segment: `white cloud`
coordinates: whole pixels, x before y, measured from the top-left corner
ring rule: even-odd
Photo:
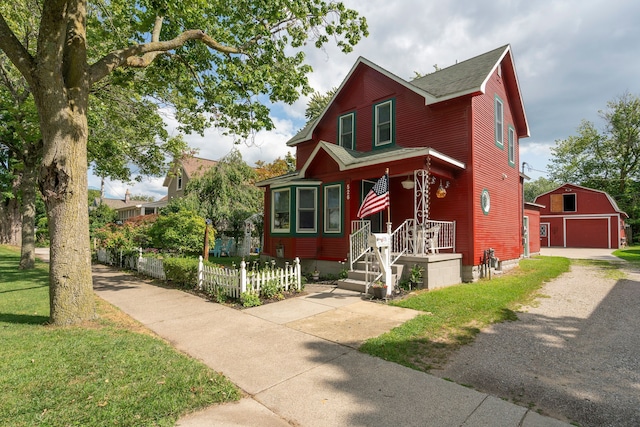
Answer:
[[[606,102],[626,91],[640,95],[640,44],[640,26],[636,23],[640,12],[640,3],[621,0],[568,0],[561,2],[550,0],[531,1],[527,0],[465,0],[433,2],[418,0],[404,0],[393,2],[386,0],[345,0],[346,5],[360,11],[368,19],[370,36],[357,45],[352,53],[344,56],[333,44],[320,51],[309,46],[307,61],[314,69],[308,80],[317,91],[324,92],[340,84],[358,57],[363,56],[402,78],[411,78],[415,71],[423,73],[432,72],[434,64],[445,67],[509,43],[512,47],[532,136],[522,142],[521,158],[543,171],[548,163],[550,142],[571,136],[583,118],[598,122],[598,110],[606,107]],[[244,158],[249,164],[258,160],[271,161],[287,152],[286,142],[304,123],[304,111],[309,98],[303,97],[291,106],[278,104],[271,112],[277,128],[273,131],[257,133],[254,145],[238,145]],[[190,135],[187,139],[194,148],[199,148],[201,157],[217,159],[228,153],[234,146],[234,140],[210,129],[203,138]],[[157,191],[157,184],[148,183],[150,191]]]

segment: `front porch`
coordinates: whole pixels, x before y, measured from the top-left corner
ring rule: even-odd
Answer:
[[[407,278],[412,267],[417,266],[422,267],[422,283],[417,286],[426,289],[433,289],[461,283],[461,269],[462,255],[455,253],[455,222],[429,220],[419,223],[413,219],[407,219],[395,231],[383,234],[371,234],[371,224],[368,220],[352,221],[352,233],[350,237],[350,246],[348,278],[340,281],[337,287],[367,293],[371,285],[377,281],[384,281],[384,263],[388,262],[391,269],[391,282],[394,287],[403,279]],[[386,258],[379,255],[378,246],[390,252]]]

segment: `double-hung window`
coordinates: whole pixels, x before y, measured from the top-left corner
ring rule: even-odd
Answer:
[[[394,133],[393,124],[393,102],[391,100],[374,105],[374,146],[378,147],[390,144],[393,142],[393,131]]]
[[[495,142],[498,147],[502,148],[504,147],[503,134],[503,103],[501,99],[496,95],[495,100],[494,112],[495,118]]]
[[[272,222],[271,227],[273,232],[287,233],[290,232],[290,189],[285,189],[281,190],[272,190]]]
[[[299,233],[313,233],[317,232],[317,188],[297,188],[296,201],[296,209],[297,213],[296,222],[296,231]]]
[[[341,233],[342,223],[342,209],[341,184],[336,184],[334,185],[329,185],[324,187],[324,233],[330,234]]]
[[[339,141],[339,145],[345,148],[350,149],[354,149],[355,145],[355,113],[349,113],[339,117],[338,131]]]
[[[508,131],[508,161],[510,166],[515,166],[515,131],[513,127],[509,126]]]

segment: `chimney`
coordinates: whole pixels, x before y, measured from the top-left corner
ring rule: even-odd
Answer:
[[[129,189],[127,189],[125,195],[125,203],[129,203],[130,201],[130,194]]]

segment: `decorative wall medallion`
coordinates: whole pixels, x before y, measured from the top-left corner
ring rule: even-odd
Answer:
[[[481,206],[482,210],[485,215],[488,215],[490,210],[490,197],[489,193],[487,189],[484,189],[481,194]]]

